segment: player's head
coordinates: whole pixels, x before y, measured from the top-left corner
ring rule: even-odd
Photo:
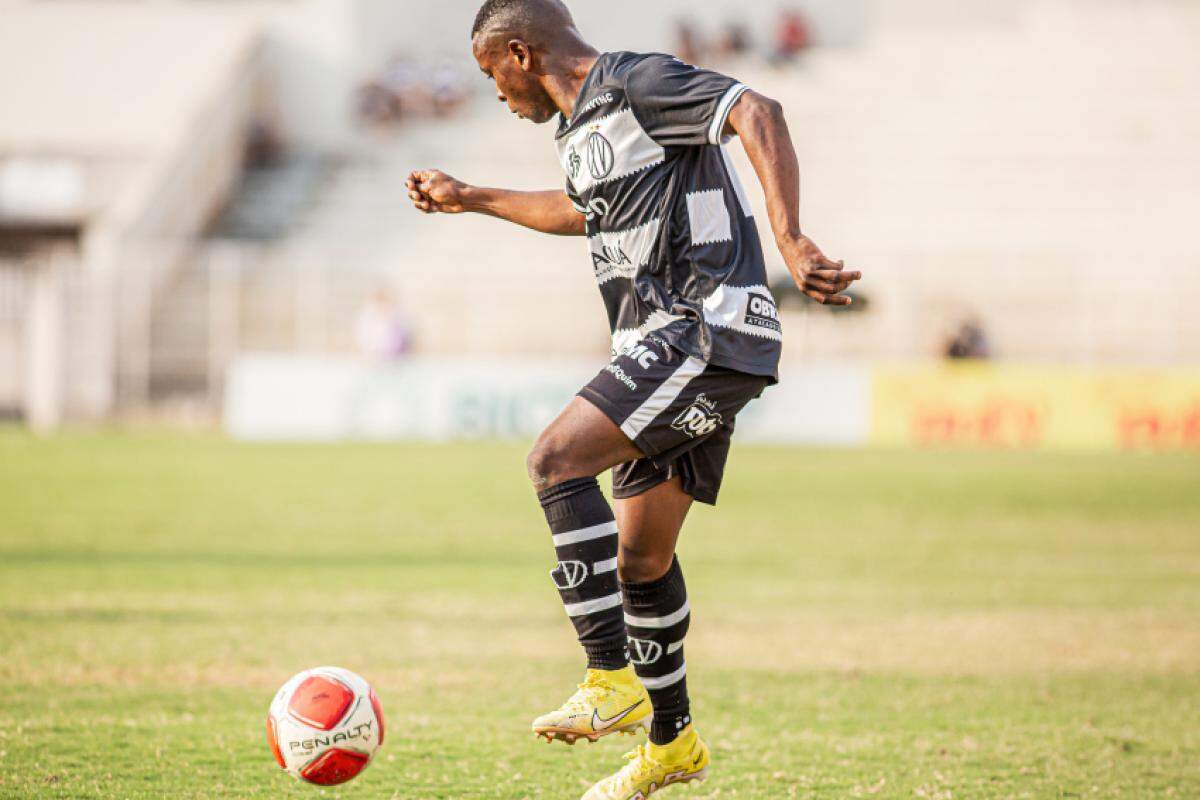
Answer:
[[[565,43],[581,41],[571,13],[561,0],[487,0],[478,12],[472,32],[472,46],[475,57],[484,73],[494,80],[499,98],[513,113],[539,124],[549,121],[559,111],[541,81],[556,50]]]

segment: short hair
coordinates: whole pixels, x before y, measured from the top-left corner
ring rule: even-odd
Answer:
[[[574,21],[568,7],[560,0],[486,0],[478,11],[472,31],[472,40],[481,33],[499,30],[529,35],[534,32],[544,30],[547,25],[553,24],[557,26],[574,26]]]

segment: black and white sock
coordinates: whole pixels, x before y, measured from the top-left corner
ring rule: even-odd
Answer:
[[[626,631],[622,611],[622,600],[617,574],[618,530],[615,518],[594,477],[565,482],[538,494],[552,532],[558,563],[551,575],[587,655],[589,669],[618,670],[628,665]]]
[[[649,691],[654,711],[650,739],[654,744],[665,745],[674,740],[682,729],[691,722],[683,644],[690,622],[690,613],[683,573],[676,558],[669,570],[661,579],[647,583],[621,583],[624,600],[624,616],[629,638],[629,655],[639,677]]]

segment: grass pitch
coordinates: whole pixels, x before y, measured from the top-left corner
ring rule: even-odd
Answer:
[[[7,798],[577,798],[589,783],[618,767],[630,738],[571,748],[539,744],[527,730],[530,718],[564,699],[581,675],[581,660],[547,574],[553,555],[516,446],[248,446],[185,436],[74,435],[45,441],[0,430],[0,796]],[[696,510],[680,547],[695,610],[688,655],[694,710],[715,757],[710,782],[662,795],[697,798],[1200,798],[1200,462],[1198,458],[857,453],[735,449],[721,508]],[[264,712],[275,688],[295,671],[325,663],[347,666],[374,681],[388,714],[388,741],[378,760],[358,781],[334,791],[302,786],[276,770],[263,739]]]

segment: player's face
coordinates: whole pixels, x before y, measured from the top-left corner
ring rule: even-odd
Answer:
[[[550,121],[559,111],[533,72],[534,55],[527,45],[521,42],[508,43],[494,38],[489,40],[479,36],[473,44],[474,54],[481,70],[495,83],[498,100],[506,104],[511,113],[538,124]]]

